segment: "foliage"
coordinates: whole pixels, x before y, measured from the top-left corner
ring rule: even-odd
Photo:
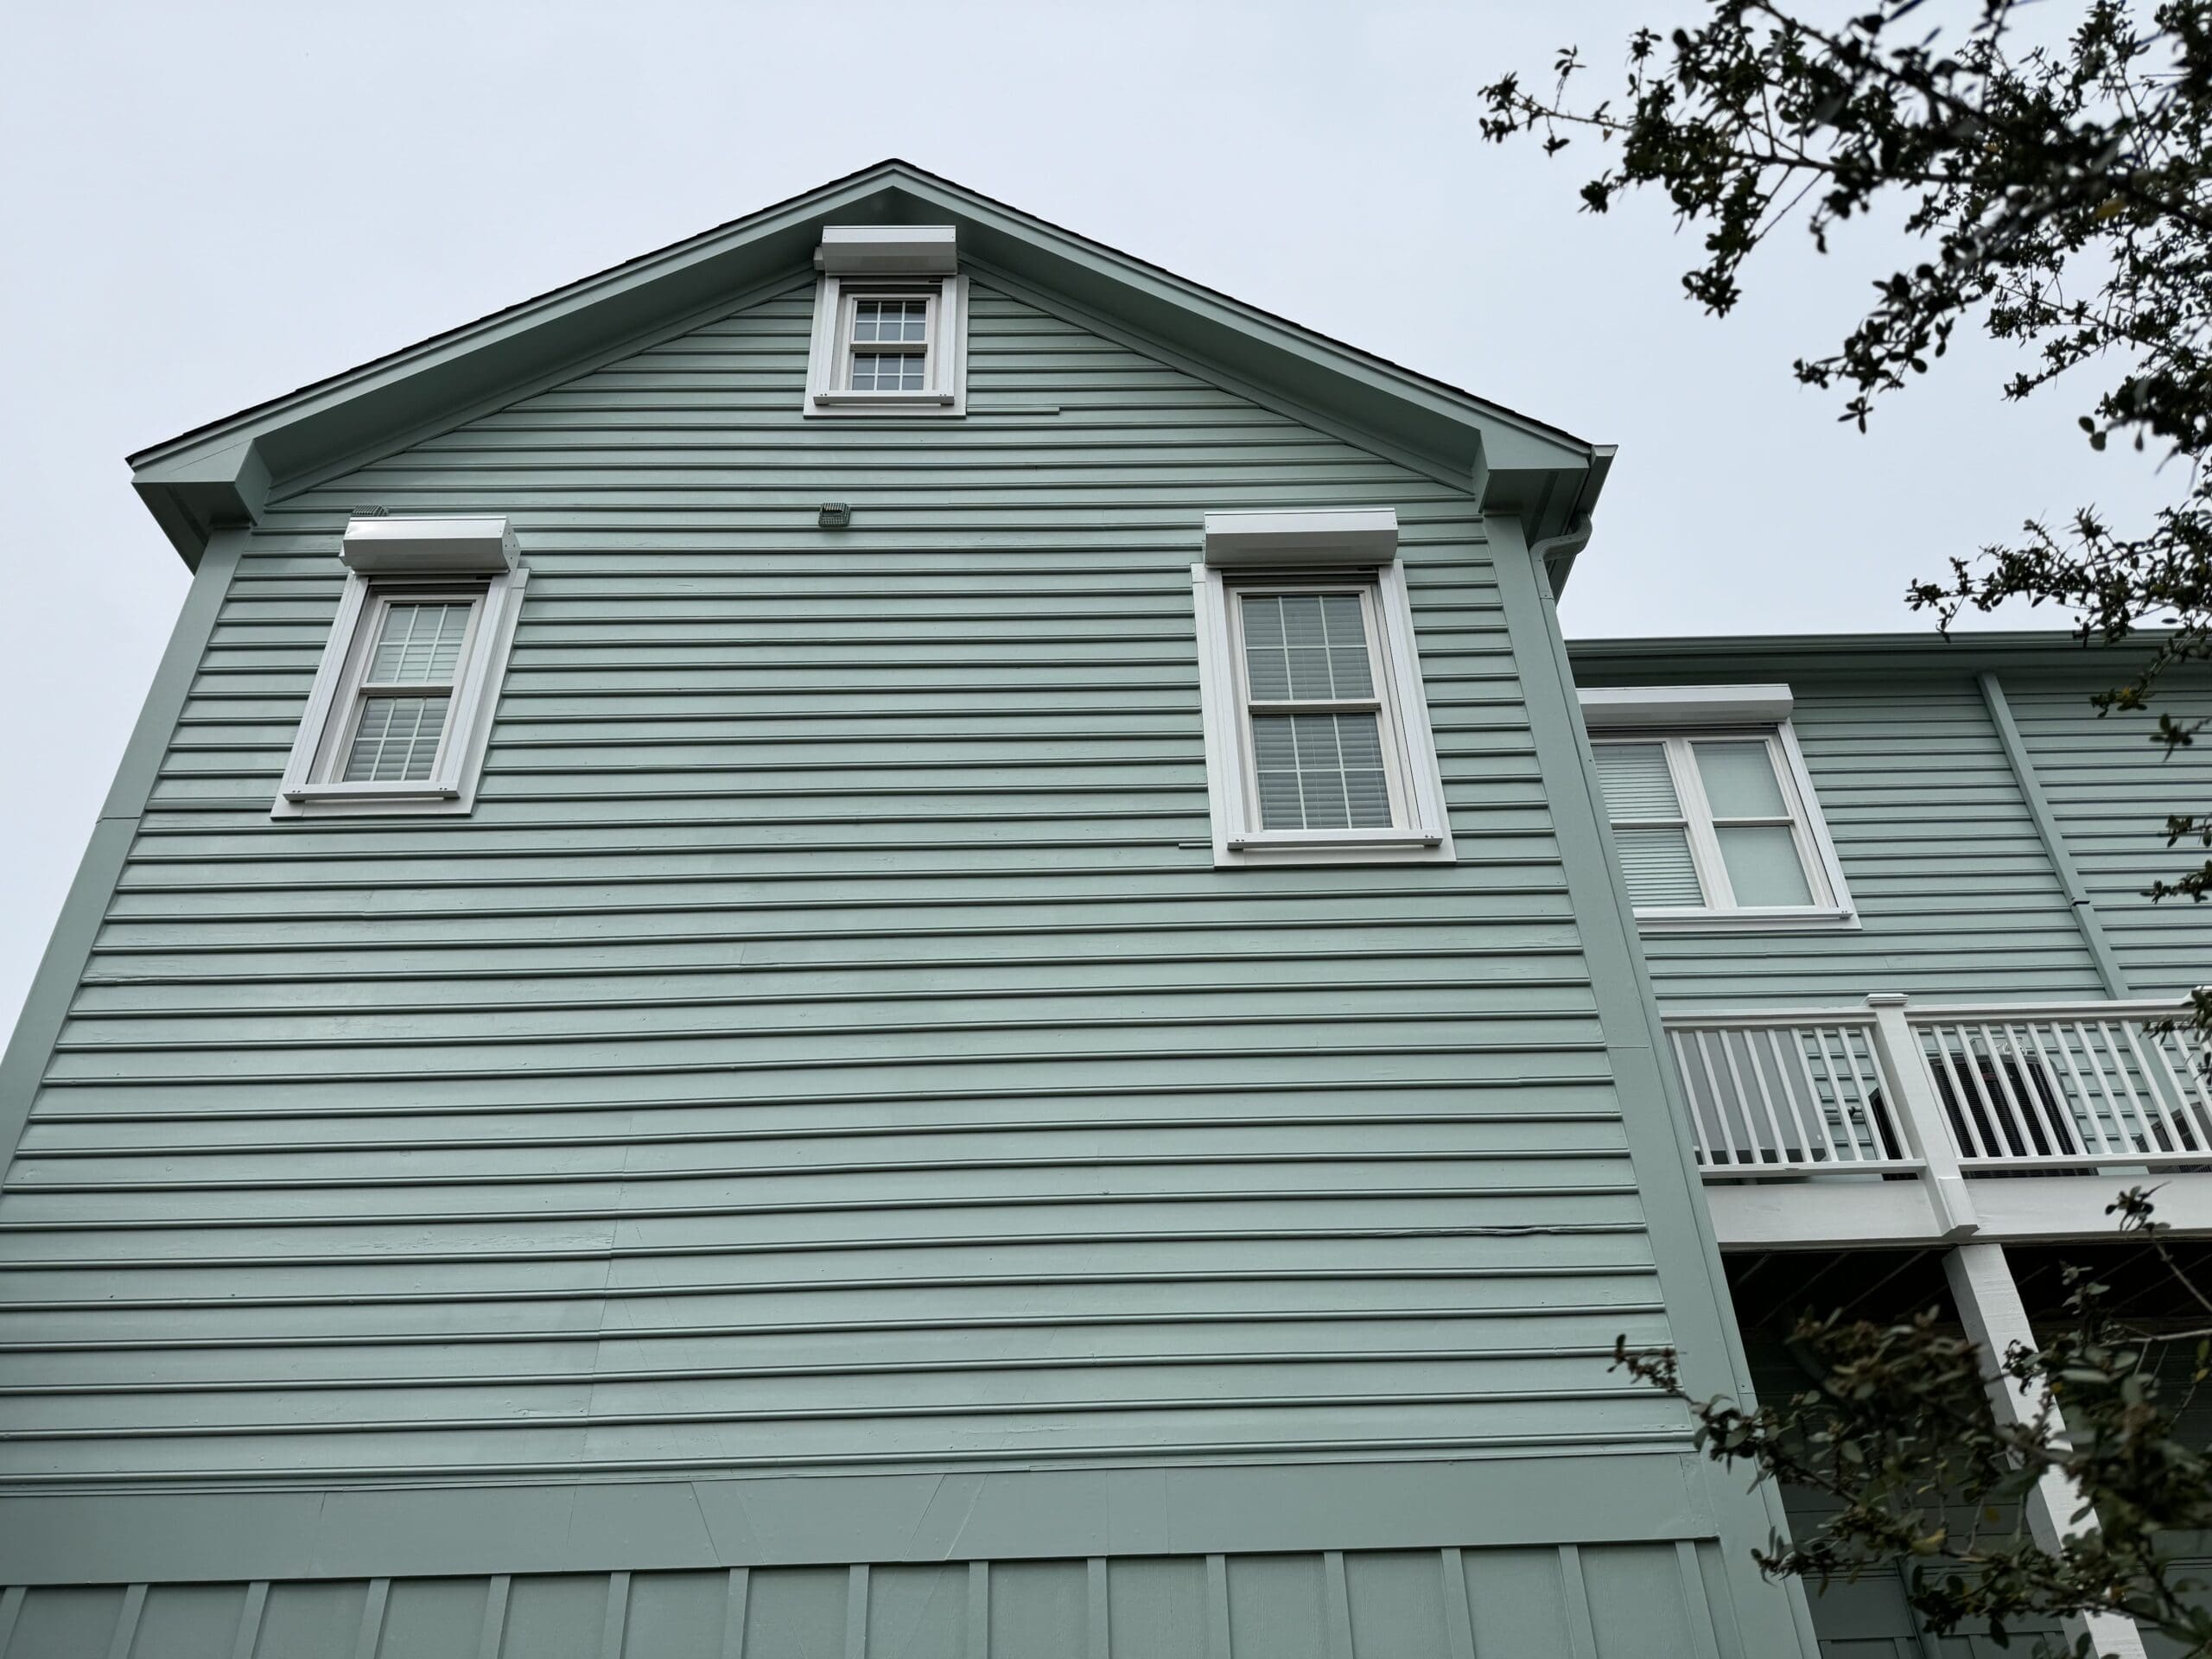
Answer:
[[[2019,349],[2026,364],[2003,390],[2017,401],[2069,376],[2091,375],[2079,424],[2097,450],[2114,439],[2160,452],[2176,493],[2149,524],[2123,530],[2086,506],[2064,524],[2027,520],[2018,542],[1954,561],[1948,578],[1914,583],[1908,600],[1950,621],[2018,596],[2068,612],[2086,639],[2117,642],[2145,632],[2139,672],[2096,698],[2100,709],[2140,709],[2178,664],[2212,658],[2212,483],[2203,466],[2212,414],[2212,3],[2170,0],[2139,22],[2129,0],[2089,0],[2063,46],[2022,44],[2045,11],[2015,0],[1955,0],[1949,42],[1916,0],[1881,0],[1827,27],[1761,0],[1712,0],[1702,23],[1666,35],[1642,29],[1628,41],[1625,95],[1589,105],[1569,100],[1586,65],[1574,48],[1560,53],[1549,96],[1534,96],[1510,73],[1483,90],[1482,134],[1496,143],[1532,134],[1553,154],[1583,136],[1604,145],[1605,167],[1580,189],[1586,208],[1602,213],[1626,192],[1648,186],[1663,192],[1681,225],[1702,231],[1704,260],[1681,278],[1689,296],[1719,315],[1736,306],[1746,258],[1785,224],[1799,220],[1823,253],[1847,220],[1897,213],[1929,257],[1875,282],[1872,308],[1834,352],[1795,363],[1800,382],[1843,393],[1842,418],[1864,429],[1878,398],[1929,370],[1965,321]],[[2170,844],[2212,848],[2212,802],[2181,801],[2165,825]],[[2157,739],[2171,751],[2204,738],[2207,721],[2161,713]],[[2212,899],[2210,858],[2158,893]],[[2198,1022],[2212,1029],[2212,1004],[2199,999]]]
[[[1713,1459],[1826,1494],[1838,1506],[1820,1530],[1793,1544],[1777,1538],[1758,1559],[1770,1574],[1799,1578],[1820,1587],[1907,1562],[1910,1600],[1939,1637],[1978,1620],[2001,1639],[2025,1621],[2089,1611],[2123,1612],[2171,1637],[2189,1656],[2212,1656],[2212,1608],[2161,1548],[2161,1533],[2212,1527],[2212,1456],[2179,1434],[2177,1419],[2212,1371],[2212,1327],[2154,1335],[2111,1316],[2103,1284],[2069,1271],[2067,1328],[2035,1350],[2016,1345],[1996,1363],[1930,1311],[1897,1324],[1807,1318],[1791,1338],[1820,1375],[1818,1387],[1747,1412],[1721,1399],[1692,1402],[1699,1446]],[[2053,1473],[2071,1484],[2101,1524],[2052,1552],[2037,1541],[2025,1519],[2030,1491]],[[2147,1242],[2209,1316],[2212,1303],[2188,1280],[2159,1237],[2149,1195],[2134,1188],[2113,1205],[2124,1230]],[[1617,1343],[1616,1365],[1684,1400],[1672,1350],[1634,1351]],[[1987,1401],[1988,1373],[1997,1367],[2040,1404],[2024,1421],[2002,1421]],[[2169,1398],[2156,1374],[2161,1346],[2195,1344],[2180,1399]],[[2086,1634],[2071,1652],[2094,1652]]]

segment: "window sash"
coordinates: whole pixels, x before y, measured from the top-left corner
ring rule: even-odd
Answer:
[[[1615,815],[1608,806],[1608,823],[1615,829],[1680,829],[1685,830],[1705,904],[1696,906],[1636,904],[1636,914],[1652,917],[1714,915],[1793,916],[1834,910],[1837,906],[1821,854],[1811,830],[1810,814],[1777,729],[1716,727],[1682,734],[1645,733],[1593,740],[1593,747],[1662,746],[1679,810],[1675,816]],[[1718,833],[1721,829],[1787,827],[1811,901],[1806,905],[1751,906],[1738,904]],[[1694,752],[1696,743],[1758,741],[1773,773],[1784,810],[1782,814],[1716,816],[1710,803]]]
[[[841,294],[837,389],[846,394],[862,397],[910,397],[932,396],[936,391],[935,353],[939,335],[941,291],[932,288],[873,289],[848,287]],[[924,334],[922,340],[862,340],[858,338],[860,306],[864,302],[919,301],[925,305]],[[923,385],[920,388],[885,391],[855,386],[858,359],[862,355],[912,357],[921,359]]]
[[[487,590],[481,587],[417,587],[372,582],[364,613],[357,624],[338,698],[339,717],[329,721],[308,781],[315,786],[364,790],[423,791],[439,789],[456,737],[454,715],[459,690],[471,670],[481,634]],[[443,698],[448,705],[435,753],[426,778],[399,780],[347,779],[344,774],[361,725],[373,702],[394,697]],[[469,606],[467,622],[449,675],[442,680],[373,681],[367,678],[379,639],[395,606],[442,603]]]
[[[1245,823],[1263,836],[1357,837],[1405,831],[1411,821],[1402,737],[1387,691],[1389,683],[1376,590],[1373,582],[1264,580],[1228,583],[1225,587],[1226,630],[1240,731],[1238,747]],[[1254,716],[1374,713],[1389,812],[1389,824],[1342,829],[1267,829],[1259,787],[1258,748]],[[1244,626],[1244,601],[1249,597],[1351,594],[1360,601],[1371,696],[1364,698],[1262,699],[1252,695]]]

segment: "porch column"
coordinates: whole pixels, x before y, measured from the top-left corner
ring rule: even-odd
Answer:
[[[1992,1406],[2001,1422],[2023,1423],[2036,1415],[2041,1399],[1998,1370],[2007,1351],[2015,1342],[2032,1345],[2035,1340],[2002,1244],[1962,1243],[1949,1250],[1943,1260],[1947,1278],[1967,1332],[1983,1353]],[[2095,1527],[2094,1515],[2077,1525],[2071,1519],[2082,1503],[2075,1484],[2056,1471],[2047,1471],[2028,1498],[2028,1521],[2035,1538],[2047,1550],[2056,1554],[2063,1539]],[[2097,1654],[2114,1659],[2145,1659],[2145,1649],[2134,1621],[2121,1615],[2094,1614],[2065,1619],[2065,1634],[2072,1641],[2086,1631],[2092,1637]],[[2063,1423],[2055,1420],[2054,1427],[2063,1441]]]

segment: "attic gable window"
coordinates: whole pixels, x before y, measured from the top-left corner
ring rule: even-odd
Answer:
[[[1784,685],[1589,690],[1581,694],[1599,786],[1638,925],[1647,930],[1713,925],[1783,927],[1853,924],[1855,916],[1789,721],[1791,695]]]
[[[958,274],[953,227],[826,226],[816,261],[823,273],[817,282],[805,412],[810,416],[867,414],[959,415],[965,411],[965,279]]]
[[[1281,513],[1211,513],[1206,516],[1206,562],[1193,568],[1215,864],[1450,861],[1453,853],[1414,650],[1409,603],[1397,559],[1395,512],[1389,509]]]
[[[527,573],[505,518],[363,518],[349,523],[340,553],[346,572],[338,608],[271,816],[280,817],[340,814],[461,813],[470,810]]]

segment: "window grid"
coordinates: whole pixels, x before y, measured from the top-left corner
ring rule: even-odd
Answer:
[[[1643,735],[1597,740],[1600,786],[1636,908],[1641,912],[1781,913],[1831,907],[1835,903],[1808,830],[1808,804],[1801,799],[1777,733],[1714,730],[1694,735]],[[1785,903],[1740,903],[1724,837],[1732,832],[1771,833],[1777,830],[1786,837],[1796,885]],[[1773,797],[1772,810],[1715,811],[1699,750],[1756,751],[1764,764],[1764,783]],[[1624,762],[1629,750],[1656,747],[1663,756],[1669,798],[1662,799],[1644,779],[1643,791]],[[1681,868],[1672,844],[1658,838],[1678,835],[1687,842],[1688,869]],[[1678,883],[1692,874],[1700,897],[1687,899]],[[1770,862],[1764,875],[1782,873]]]
[[[347,783],[423,782],[434,778],[453,698],[481,602],[480,595],[441,594],[378,598],[344,742],[332,765],[334,780]]]
[[[1378,632],[1368,589],[1338,588],[1306,590],[1236,588],[1230,594],[1236,626],[1234,645],[1250,762],[1246,783],[1256,822],[1262,831],[1389,830],[1400,821],[1390,759],[1395,734],[1387,730],[1388,709],[1378,693],[1382,670],[1376,655]]]
[[[851,296],[845,334],[846,390],[859,392],[927,392],[931,388],[931,359],[937,302],[928,295],[860,295]]]

